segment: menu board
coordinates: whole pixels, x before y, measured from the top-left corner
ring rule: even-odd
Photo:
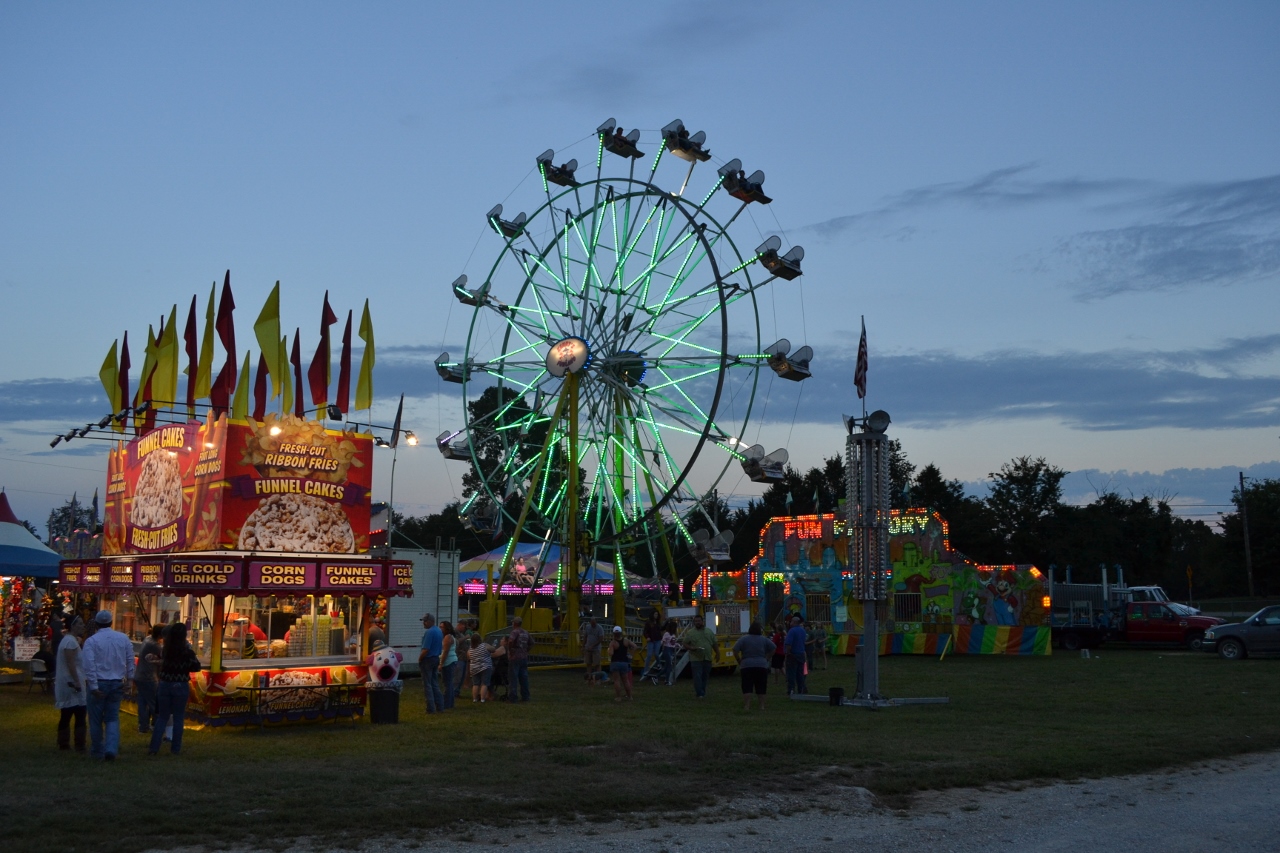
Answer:
[[[305,553],[365,553],[368,549],[373,440],[369,435],[329,430],[320,421],[271,414],[264,420],[231,421],[225,417],[159,427],[110,452],[103,546],[105,555],[154,554],[220,550]]]
[[[250,589],[278,589],[283,591],[307,589],[314,589],[316,585],[316,562],[276,560],[274,561],[253,561],[248,564],[248,585]]]
[[[164,561],[155,561],[140,561],[134,565],[135,584],[139,587],[160,587],[164,580]]]
[[[132,557],[94,561],[62,561],[59,571],[59,582],[65,589],[107,592],[128,589],[176,594],[205,594],[249,592],[256,595],[329,593],[342,595],[409,596],[413,594],[413,567],[410,561],[352,557],[345,560],[258,559],[252,556],[211,554],[144,559]]]
[[[320,563],[320,589],[359,592],[363,590],[382,589],[384,567],[382,563],[362,562],[352,562],[343,563]]]
[[[243,563],[239,561],[210,559],[185,560],[170,560],[167,564],[165,586],[176,591],[187,589],[199,590],[224,589],[228,591],[240,590],[243,586]]]
[[[413,586],[413,563],[409,561],[393,561],[388,564],[386,586],[388,592],[393,593],[401,591],[412,594]]]
[[[135,564],[127,562],[114,562],[107,565],[107,582],[109,587],[133,587],[135,583]]]

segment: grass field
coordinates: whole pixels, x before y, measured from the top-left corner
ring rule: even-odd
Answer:
[[[533,674],[534,703],[524,706],[465,703],[446,715],[424,715],[419,681],[408,682],[398,726],[341,723],[266,729],[188,732],[183,755],[148,757],[134,718],[125,717],[122,755],[110,765],[55,750],[56,713],[48,699],[14,686],[0,688],[0,743],[5,755],[0,813],[7,849],[29,851],[130,851],[183,844],[283,846],[300,835],[341,846],[379,835],[488,840],[478,823],[612,819],[630,813],[679,811],[778,789],[823,791],[837,785],[862,785],[900,805],[916,790],[1028,780],[1073,778],[1141,771],[1280,746],[1280,660],[1227,663],[1204,653],[1103,650],[1093,658],[895,657],[882,660],[882,682],[889,696],[950,696],[950,705],[904,707],[874,712],[773,698],[766,712],[742,712],[737,676],[713,677],[710,698],[696,702],[687,679],[673,688],[641,686],[632,704],[615,705],[610,688],[587,689],[573,671]],[[841,659],[810,677],[811,693],[853,684],[852,659]]]

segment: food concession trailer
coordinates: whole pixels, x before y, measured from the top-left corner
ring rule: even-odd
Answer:
[[[59,590],[73,595],[73,607],[86,615],[101,607],[116,613],[115,626],[140,644],[152,626],[185,622],[191,642],[206,669],[193,677],[187,714],[193,721],[215,725],[359,716],[363,713],[370,635],[376,626],[385,634],[386,600],[412,594],[413,563],[368,553],[373,438],[370,434],[326,428],[325,424],[293,415],[230,419],[224,414],[198,421],[160,426],[113,447],[109,456],[102,559],[68,560],[61,563]]]

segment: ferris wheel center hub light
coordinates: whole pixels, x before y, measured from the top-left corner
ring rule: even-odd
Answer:
[[[578,373],[585,367],[590,357],[590,349],[586,341],[578,337],[568,337],[553,345],[547,355],[545,362],[548,372],[555,377],[562,377],[569,373]]]

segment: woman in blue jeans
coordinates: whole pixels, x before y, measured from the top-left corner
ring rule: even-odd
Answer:
[[[442,620],[440,624],[443,636],[441,663],[441,676],[443,684],[443,709],[450,709],[454,707],[457,692],[455,678],[458,663],[457,644],[453,627],[450,622]]]
[[[152,732],[149,754],[154,755],[158,753],[166,726],[172,717],[172,729],[171,753],[179,755],[181,747],[185,709],[188,699],[190,674],[201,670],[202,666],[186,640],[187,632],[185,624],[178,622],[169,627],[159,663],[158,705],[157,716]]]

